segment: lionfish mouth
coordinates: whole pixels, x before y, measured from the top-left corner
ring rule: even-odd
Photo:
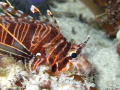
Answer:
[[[73,60],[69,60],[69,61],[66,66],[66,67],[62,69],[62,73],[64,71],[78,71],[80,74],[88,76],[86,75],[90,75],[89,74],[91,71],[89,62],[82,56],[80,55],[79,54],[78,58],[77,58]]]

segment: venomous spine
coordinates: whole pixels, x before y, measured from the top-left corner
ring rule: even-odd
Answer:
[[[87,61],[85,57],[84,57],[80,54],[82,49],[86,44],[89,39],[89,36],[88,38],[85,42],[78,45],[69,43],[64,36],[60,33],[59,28],[55,19],[51,12],[48,10],[47,12],[49,16],[53,19],[55,25],[51,24],[47,18],[39,11],[39,9],[32,5],[31,7],[31,11],[34,13],[37,13],[41,15],[45,19],[45,23],[39,21],[19,10],[17,10],[12,6],[6,3],[2,2],[0,2],[0,6],[3,11],[7,13],[5,14],[0,13],[0,52],[2,56],[8,53],[13,54],[11,55],[18,58],[27,59],[31,59],[32,61],[30,66],[30,70],[36,70],[38,66],[44,63],[50,65],[52,71],[54,75],[59,75],[61,72],[66,71],[70,71],[76,69],[82,73],[83,74],[88,75],[90,72],[91,71],[89,62]],[[14,15],[15,17],[12,16]]]

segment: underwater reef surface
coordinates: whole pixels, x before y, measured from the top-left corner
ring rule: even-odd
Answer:
[[[25,69],[23,63],[20,61],[16,63],[14,59],[7,56],[3,58],[0,60],[4,60],[4,62],[2,62],[2,64],[6,64],[4,63],[6,62],[7,67],[3,69],[5,69],[9,71],[5,73],[7,74],[7,75],[0,78],[0,86],[2,90],[12,90],[10,89],[15,90],[56,90],[57,87],[57,90],[90,90],[87,88],[94,87],[95,87],[95,84],[89,81],[90,79],[87,78],[83,76],[84,77],[79,76],[79,72],[78,75],[75,73],[66,72],[61,74],[59,77],[52,75],[47,71],[49,70],[50,72],[50,67],[45,65],[41,65],[39,68],[39,71],[35,72],[33,71],[28,73]],[[5,61],[9,60],[9,62],[7,62]],[[8,64],[10,65],[7,65]],[[70,75],[71,74],[73,75]]]
[[[4,74],[5,75],[0,74],[1,75],[0,80],[0,86],[2,90],[15,89],[15,90],[23,88],[26,90],[42,90],[46,89],[51,90],[56,90],[57,87],[58,89],[59,90],[87,90],[87,88],[93,87],[97,86],[97,90],[119,90],[120,88],[120,83],[119,85],[120,79],[120,60],[118,55],[116,51],[117,43],[117,39],[113,40],[106,36],[105,32],[102,30],[97,30],[93,27],[89,26],[89,24],[84,23],[83,17],[84,18],[85,18],[87,22],[95,23],[90,21],[95,20],[94,16],[86,6],[79,0],[67,0],[67,1],[63,3],[56,1],[53,2],[56,7],[51,7],[51,9],[55,16],[57,20],[61,32],[67,39],[69,41],[73,43],[77,43],[78,44],[84,42],[85,39],[86,41],[87,36],[90,35],[90,39],[87,44],[82,50],[82,55],[84,55],[91,64],[92,72],[93,75],[89,78],[84,78],[83,76],[84,81],[84,85],[81,80],[79,82],[78,78],[74,80],[74,76],[68,77],[69,73],[68,72],[64,73],[63,72],[59,78],[51,75],[45,71],[50,69],[49,67],[44,65],[39,67],[39,72],[35,73],[35,72],[28,73],[24,68],[24,64],[20,61],[16,63],[13,59],[7,58],[10,62],[6,63],[5,67],[1,65],[0,64],[1,69],[0,69]],[[5,58],[4,56],[5,60],[2,61],[6,61],[6,56]],[[79,16],[82,15],[82,17]],[[0,62],[3,63],[5,62]]]

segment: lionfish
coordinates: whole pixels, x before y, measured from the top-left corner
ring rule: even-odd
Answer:
[[[29,60],[31,60],[30,69],[31,71],[35,70],[42,64],[46,64],[50,66],[51,68],[51,72],[55,75],[59,75],[61,72],[66,71],[77,70],[81,73],[85,75],[87,75],[89,74],[91,70],[90,68],[90,64],[86,59],[85,57],[80,54],[82,49],[86,44],[90,37],[88,36],[87,40],[84,42],[80,44],[72,44],[66,40],[66,39],[60,32],[59,27],[55,18],[52,13],[48,10],[47,9],[47,14],[53,19],[54,23],[53,25],[41,12],[38,8],[33,5],[32,5],[30,10],[34,13],[40,14],[45,20],[45,22],[41,22],[39,21],[19,10],[17,10],[12,6],[9,4],[2,2],[0,2],[0,6],[1,8],[6,14],[1,13],[0,16],[0,55],[3,56],[6,54],[10,54],[14,57],[18,59]]]

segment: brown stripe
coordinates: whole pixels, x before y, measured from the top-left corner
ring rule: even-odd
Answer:
[[[56,60],[55,62],[56,56],[62,49],[62,47],[63,49],[66,43],[63,39],[57,44],[56,44],[55,48],[56,47],[52,52],[53,53],[51,53],[49,58],[50,58],[49,62],[50,62],[50,65],[52,65],[54,61],[55,64]],[[52,58],[54,60],[50,61]],[[62,41],[62,42],[61,43],[61,41]]]
[[[24,29],[24,24],[22,23],[20,23],[18,28],[17,33],[18,34],[17,37],[20,42]]]
[[[22,24],[20,23],[17,28],[17,32],[16,37],[19,41],[21,36],[22,31],[21,33],[20,30]]]
[[[52,67],[52,72],[55,72],[57,69],[57,65],[55,63]]]
[[[7,36],[7,32],[5,30],[4,40],[3,38],[3,43],[5,43]],[[8,29],[7,27],[6,29]]]
[[[18,23],[13,23],[15,24],[15,28],[13,30],[15,31],[12,33],[16,38],[17,33],[17,29],[19,25]],[[15,40],[13,39],[11,43],[12,46]],[[14,26],[14,25],[13,24],[13,26]]]
[[[43,24],[39,24],[41,28],[39,30],[39,37],[42,38],[41,36],[42,36],[45,31],[46,33],[46,28]]]
[[[44,47],[48,47],[47,48],[51,47],[55,45],[56,41],[58,41],[58,39],[62,36],[60,32],[56,29],[57,34],[58,33],[56,37],[52,39],[49,43],[44,45]]]
[[[7,33],[7,37],[5,41],[6,44],[11,45],[12,41],[13,41],[13,37],[12,37],[8,34]],[[8,24],[9,26],[8,25],[8,29],[12,34],[14,31],[14,29],[16,24]]]
[[[42,40],[40,44],[43,46],[46,44],[49,44],[58,34],[58,32],[56,32],[56,29],[52,27],[48,26],[49,28],[49,32],[45,35],[43,40]]]
[[[31,52],[34,52],[34,51],[38,50],[38,47],[41,47],[42,45],[40,43],[45,36],[48,31],[48,28],[46,27],[43,24],[41,24],[40,33],[39,33],[39,39],[38,40],[39,41],[37,45],[35,45],[35,47],[32,49],[32,51],[30,50]],[[41,50],[39,50],[40,52]],[[42,49],[42,48],[39,48]],[[35,50],[33,51],[33,50]]]
[[[30,24],[25,23],[25,28],[24,28],[22,33],[24,34],[22,36],[21,39],[22,44],[24,40],[26,36],[26,34],[27,34],[29,30]]]
[[[53,51],[54,51],[56,45],[57,46],[61,43],[59,42],[63,39],[62,35],[61,37],[59,36],[57,40],[49,45],[46,49],[46,52],[49,56],[48,55],[48,59],[49,57]]]
[[[57,37],[55,41],[51,43],[50,41],[49,46],[46,47],[47,52],[48,51],[52,51],[56,45],[57,44],[64,38],[60,35],[59,36],[55,36]]]
[[[40,40],[43,40],[47,35],[47,33],[48,35],[51,29],[50,30],[48,26],[47,28],[47,26],[43,24],[44,27],[42,31],[44,32],[42,33],[40,33]]]
[[[2,35],[2,41],[4,44],[5,38],[5,36],[7,32],[2,28],[2,32],[3,30]],[[6,27],[6,23],[4,22],[3,21],[3,26]]]
[[[70,43],[67,43],[67,45],[62,53],[60,54],[58,59],[56,60],[59,62],[63,61],[63,57],[64,59],[68,53],[69,49],[70,51],[71,45]]]
[[[40,34],[40,32],[43,27],[43,25],[37,24],[37,27],[35,31],[34,36],[39,36]]]
[[[63,61],[58,63],[58,70],[61,71],[64,67],[65,69],[66,65],[69,61],[66,57]]]
[[[25,32],[27,29],[27,24],[22,23],[22,26],[20,30],[21,30],[21,33],[20,42],[24,42],[23,41],[24,38],[23,38],[25,34]]]
[[[0,42],[2,42],[2,33],[3,31],[1,25],[0,27]]]
[[[3,42],[3,38],[5,30],[2,28],[1,38],[1,42]]]
[[[39,41],[38,42],[40,31],[41,25],[38,25],[37,23],[37,29],[36,27],[35,32],[33,36],[31,41],[31,45],[29,49],[31,51],[33,51],[38,43]]]
[[[24,37],[23,44],[29,49],[31,45],[32,38],[34,34],[37,27],[37,25],[35,24],[28,24],[28,29],[27,27],[28,31],[27,29],[26,32],[24,33],[26,33]]]
[[[64,38],[63,37],[61,34],[58,34],[54,39],[54,41],[49,43],[51,44],[46,48],[50,48],[53,47],[58,43],[59,43],[60,40]]]
[[[59,52],[56,56],[55,61],[58,61],[58,59],[60,55],[60,53],[61,55],[67,46],[67,42],[65,42],[65,44],[63,48],[62,48],[60,52],[59,50]],[[60,61],[60,60],[59,59],[59,61]]]

